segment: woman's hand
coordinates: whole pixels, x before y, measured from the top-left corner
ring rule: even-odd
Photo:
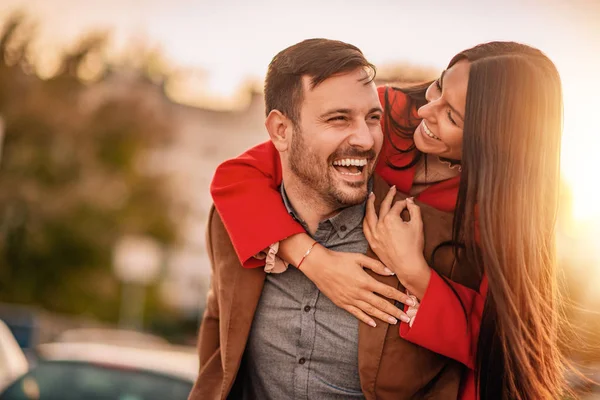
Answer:
[[[380,206],[379,218],[376,213],[374,204],[375,196],[372,192],[367,203],[366,216],[363,223],[363,228],[365,235],[372,249],[384,264],[388,266],[397,276],[401,283],[418,298],[422,299],[429,282],[431,271],[423,256],[424,242],[423,227],[420,209],[414,202],[412,198],[397,201],[391,206],[397,189],[393,185]],[[410,217],[410,221],[404,221],[400,215],[404,209],[408,210]]]
[[[382,263],[365,255],[357,253],[345,253],[331,251],[320,245],[316,245],[310,254],[302,264],[301,271],[336,305],[352,314],[358,319],[371,326],[375,327],[376,323],[369,315],[391,324],[396,324],[398,319],[404,322],[410,321],[409,317],[401,310],[378,295],[401,302],[405,304],[414,305],[414,300],[407,295],[392,287],[378,281],[366,273],[362,267],[368,268],[377,273],[385,276],[394,275]]]

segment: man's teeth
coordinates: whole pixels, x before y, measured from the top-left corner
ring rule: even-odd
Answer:
[[[441,139],[433,134],[429,129],[425,121],[423,119],[423,128],[426,134],[430,137],[437,140],[441,140]]]
[[[362,167],[367,165],[367,160],[365,159],[340,159],[342,160],[337,160],[333,162],[334,167],[335,166],[353,166]]]

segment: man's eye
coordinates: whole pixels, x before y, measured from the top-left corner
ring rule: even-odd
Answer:
[[[346,121],[344,120],[348,119],[344,116],[338,116],[328,119],[329,122]]]

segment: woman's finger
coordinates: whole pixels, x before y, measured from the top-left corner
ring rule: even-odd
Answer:
[[[413,297],[395,288],[378,281],[374,280],[368,287],[369,292],[377,293],[386,298],[390,299],[395,300],[403,304],[406,304],[410,306],[414,306],[418,303],[413,299]]]
[[[366,312],[377,318],[381,319],[382,321],[386,321],[393,325],[395,323],[388,317],[391,316],[398,320],[406,322],[407,321],[405,311],[401,308],[396,306],[383,298],[378,296],[374,293],[366,292],[362,301],[369,304],[374,308],[385,314],[387,319],[385,320],[381,318],[376,314],[372,314],[367,311],[369,310],[362,309]],[[361,307],[357,302],[356,306]]]
[[[344,307],[344,309],[355,317],[360,321],[372,327],[376,327],[376,324],[374,320],[358,308],[357,307],[348,305],[347,307]]]
[[[384,218],[390,210],[392,203],[396,193],[396,187],[392,186],[389,190],[386,196],[380,205],[379,216],[380,219]]]
[[[387,276],[394,275],[394,272],[388,268],[381,262],[365,255],[361,254],[358,260],[361,266],[370,269],[374,272],[380,275]]]
[[[378,219],[375,209],[374,203],[375,201],[375,194],[371,193],[367,201],[365,217],[363,223],[363,229],[367,234],[366,230],[370,234],[373,228],[377,225]]]
[[[390,214],[400,216],[402,212],[407,206],[407,200],[399,200],[394,203],[394,204],[390,211]]]
[[[356,307],[360,308],[363,312],[381,320],[385,322],[393,325],[397,324],[398,320],[405,322],[410,321],[410,318],[401,310],[386,301],[372,294],[373,298],[369,299],[370,301],[364,301],[359,300],[355,303]],[[377,299],[383,301],[387,307],[380,304],[374,305],[369,302]],[[386,311],[382,311],[383,308]]]
[[[411,220],[410,223],[417,227],[422,227],[422,218],[420,208],[419,206],[415,204],[413,198],[407,198],[406,203],[406,208],[408,209],[410,216]]]

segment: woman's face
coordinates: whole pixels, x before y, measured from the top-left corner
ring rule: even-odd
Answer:
[[[414,141],[417,148],[424,153],[431,154],[450,159],[458,160],[462,159],[462,145],[464,121],[470,63],[466,60],[462,60],[443,72],[440,78],[430,85],[426,93],[427,104],[418,109],[418,116],[423,119],[414,133]]]

